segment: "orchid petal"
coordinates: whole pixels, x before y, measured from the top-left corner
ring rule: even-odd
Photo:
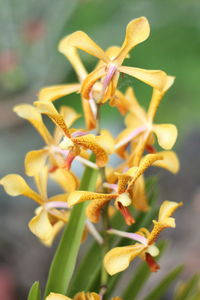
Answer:
[[[136,78],[149,85],[161,91],[162,91],[165,85],[167,76],[165,72],[158,70],[149,70],[132,67],[122,66],[118,68],[120,72],[125,73]]]
[[[47,207],[50,207],[51,205],[48,206],[49,203],[51,202],[60,203],[64,202],[64,203],[63,207],[60,208],[68,208],[68,204],[65,202],[67,202],[68,194],[66,193],[61,193],[63,194],[58,194],[53,196],[49,198],[48,197]],[[55,208],[59,208],[59,206],[57,207],[56,205]],[[65,205],[66,203],[66,207]]]
[[[113,96],[110,100],[109,105],[113,107],[117,107],[117,108],[122,115],[123,115],[129,111],[131,104],[129,101],[125,96],[125,95],[118,90],[116,90]]]
[[[158,153],[163,156],[163,160],[154,161],[153,166],[155,166],[167,169],[169,171],[175,174],[179,171],[180,167],[179,159],[174,151],[163,151]]]
[[[100,296],[98,294],[94,293],[86,292],[88,293],[83,292],[79,292],[81,293],[76,294],[74,298],[74,300],[101,300]]]
[[[22,195],[30,198],[36,201],[37,203],[42,204],[42,201],[40,196],[28,186],[24,179],[19,175],[17,174],[10,174],[4,177],[0,180],[0,184],[3,185],[4,189],[5,189],[6,193],[12,196],[17,196]]]
[[[98,136],[96,136],[97,143],[104,149],[105,149],[108,154],[112,154],[114,151],[114,143],[115,145],[114,139],[110,132],[107,130],[103,130],[105,129],[101,130],[100,135]]]
[[[75,175],[71,172],[67,170],[63,169],[57,169],[57,170],[53,172],[49,175],[52,180],[59,184],[64,191],[71,192],[75,190],[78,186],[78,180]]]
[[[46,210],[41,207],[41,210],[38,212],[37,210],[37,215],[31,219],[31,220],[29,223],[29,228],[33,234],[34,233],[39,239],[43,240],[47,239],[51,236],[52,232],[52,226],[49,220],[48,214]]]
[[[78,77],[80,82],[82,82],[85,78],[87,76],[87,72],[81,60],[77,50],[73,45],[69,45],[68,41],[70,36],[68,36],[61,40],[61,41],[59,44],[58,49],[61,53],[65,55],[70,62],[74,69]],[[66,48],[66,43],[68,44]]]
[[[137,180],[135,183],[133,188],[129,190],[129,192],[131,196],[133,206],[138,210],[143,211],[148,211],[149,209],[148,200],[145,189],[145,184],[144,177],[142,174]]]
[[[152,122],[155,115],[162,99],[167,90],[173,85],[175,78],[176,77],[171,76],[167,76],[165,85],[162,91],[160,91],[156,89],[153,90],[153,92],[149,107],[147,115],[150,122]]]
[[[70,193],[68,197],[68,203],[70,208],[76,204],[90,200],[110,200],[114,199],[119,195],[117,194],[105,194],[92,192],[81,191],[77,191]]]
[[[109,62],[109,59],[105,52],[85,33],[81,31],[77,31],[67,36],[61,40],[59,44],[59,48],[58,48],[61,53],[66,54],[64,53],[68,50],[65,50],[71,47],[77,48],[88,53],[93,56],[94,56],[107,63]]]
[[[38,207],[40,208],[36,210],[36,216],[32,218],[28,225],[31,232],[39,238],[41,242],[42,243],[46,246],[50,247],[52,244],[55,238],[60,231],[64,226],[65,222],[61,221],[57,221],[52,225],[50,221],[48,213],[43,207]]]
[[[158,221],[153,220],[154,225],[153,229],[148,238],[148,243],[149,245],[153,244],[162,230],[166,228],[176,228],[175,219],[170,216],[175,212],[178,207],[182,206],[182,202],[179,203],[170,201],[164,201],[161,206],[159,212]]]
[[[25,161],[25,171],[28,176],[34,176],[39,173],[41,169],[45,166],[46,161],[48,157],[48,149],[39,149],[41,150],[37,150],[31,151],[26,154]]]
[[[44,299],[47,300],[72,300],[72,299],[63,295],[56,293],[49,293],[51,294]]]
[[[107,73],[105,67],[105,66],[101,67],[98,67],[100,68],[96,69],[90,73],[89,73],[85,79],[82,84],[81,91],[80,91],[82,96],[84,99],[89,100],[91,96],[91,92],[94,85],[100,78],[104,77]],[[95,99],[98,100],[100,99]]]
[[[73,108],[66,106],[61,106],[61,108],[59,110],[59,114],[63,117],[64,121],[68,128],[69,128],[73,125],[75,121],[81,117],[81,114],[78,114]],[[59,144],[60,141],[63,136],[63,131],[60,127],[56,127],[54,133],[54,142],[55,144]]]
[[[44,166],[40,171],[39,173],[35,174],[34,179],[38,190],[40,194],[42,199],[45,201],[47,198],[47,188],[48,172],[48,167],[46,166]]]
[[[125,39],[121,48],[121,50],[119,54],[115,59],[116,62],[121,65],[123,61],[132,48],[144,41],[149,37],[150,31],[150,27],[148,21],[145,17],[140,17],[129,22],[126,28],[126,34]]]
[[[107,272],[111,275],[113,275],[126,269],[127,269],[131,261],[133,260],[139,255],[146,249],[146,245],[136,243],[135,245],[131,246],[120,247],[114,248],[107,253],[104,258],[104,266]]]
[[[59,111],[59,112],[63,117],[66,124],[68,128],[72,126],[75,122],[77,120],[81,117],[81,114],[77,113],[73,108],[66,106],[61,106],[60,110]]]
[[[83,147],[83,148],[91,150],[95,155],[96,157],[96,162],[99,167],[101,167],[105,166],[108,160],[108,156],[106,152],[98,143],[98,141],[94,135],[90,134],[87,135],[83,136],[81,136],[76,138],[72,138],[72,140],[74,143],[75,144]]]
[[[171,124],[161,124],[157,125],[153,125],[152,131],[156,134],[158,141],[159,145],[166,150],[170,150],[174,145],[176,141],[177,137],[177,129],[175,125]]]
[[[24,119],[28,120],[36,129],[41,136],[47,144],[49,144],[51,143],[53,139],[51,135],[48,130],[44,124],[42,120],[41,114],[37,111],[35,107],[29,104],[20,104],[22,105],[18,105],[13,108],[13,111],[17,113],[17,115]]]
[[[133,177],[130,183],[129,184],[129,188],[133,185],[140,175],[142,175],[146,170],[147,169],[157,160],[161,160],[163,159],[162,155],[156,154],[147,154],[141,161],[141,162],[139,166],[136,171],[134,169],[132,170],[136,173],[134,175],[133,173]]]
[[[49,101],[51,102],[56,100],[65,96],[73,93],[79,91],[79,90],[81,86],[79,83],[76,83],[72,84],[67,84],[50,86],[43,88],[39,91],[38,97],[40,101]]]
[[[90,99],[89,101],[83,98],[82,101],[82,106],[84,114],[85,124],[86,122],[86,127],[88,130],[92,130],[96,128],[96,115],[92,109]],[[96,105],[95,102],[94,105]]]
[[[57,112],[57,111],[53,105],[52,103],[43,101],[36,101],[34,103],[39,111],[41,112],[39,113],[45,114],[60,128],[61,128],[66,136],[70,137],[70,135],[67,127],[64,120],[63,116]]]
[[[101,215],[101,211],[104,206],[111,200],[113,199],[110,194],[106,198],[104,194],[104,198],[99,198],[95,199],[87,206],[86,210],[86,214],[89,220],[94,223],[98,223]]]

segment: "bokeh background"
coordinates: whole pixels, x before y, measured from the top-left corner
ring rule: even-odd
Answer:
[[[0,0],[0,26],[1,30],[0,39],[0,170],[1,176],[15,172],[23,175],[23,160],[26,152],[33,149],[38,149],[43,143],[33,128],[27,123],[17,117],[12,110],[13,105],[26,102],[32,103],[36,99],[38,90],[43,86],[67,82],[74,82],[76,78],[71,66],[57,50],[57,45],[60,38],[76,30],[86,31],[104,49],[111,45],[120,45],[123,40],[126,25],[131,19],[144,15],[149,19],[151,26],[151,35],[148,40],[135,48],[126,63],[137,67],[164,70],[169,74],[178,77],[172,89],[167,94],[159,109],[156,121],[176,124],[179,130],[179,138],[175,148],[180,158],[182,167],[180,173],[176,176],[160,171],[160,199],[165,200],[184,201],[184,206],[177,215],[177,230],[168,234],[167,238],[171,240],[169,249],[161,262],[163,272],[155,275],[149,285],[176,264],[185,262],[186,267],[183,275],[184,279],[198,271],[200,267],[199,253],[200,249],[199,217],[200,213],[200,162],[199,158],[200,140],[200,103],[200,17],[200,0],[168,0],[164,1],[156,0],[92,0]],[[28,230],[27,223],[32,216],[35,205],[30,200],[23,198],[10,198],[0,189],[0,218],[0,299],[5,300],[26,299],[27,291],[34,280],[44,281],[54,249],[45,249]],[[151,91],[148,87],[125,75],[125,80],[119,84],[122,91],[130,84],[134,85],[139,99],[145,107],[148,103]],[[123,126],[123,120],[115,109],[112,109],[112,119],[110,114],[111,109],[105,105],[104,112],[104,121],[103,125],[109,127],[115,135]],[[78,95],[73,95],[61,100],[81,111],[80,101]],[[97,61],[88,55],[84,56],[87,68],[89,72]]]

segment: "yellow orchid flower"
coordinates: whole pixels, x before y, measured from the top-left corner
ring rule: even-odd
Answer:
[[[68,47],[71,48],[80,49],[98,58],[101,62],[100,66],[88,75],[83,82],[81,89],[81,93],[84,98],[90,100],[90,93],[94,84],[101,79],[102,81],[102,89],[99,98],[99,102],[104,102],[108,99],[113,97],[116,89],[120,73],[120,72],[125,73],[138,79],[162,91],[166,79],[166,75],[163,71],[155,70],[148,70],[132,67],[122,66],[124,60],[128,54],[134,47],[147,39],[150,32],[149,23],[145,17],[141,17],[131,21],[127,26],[125,38],[123,43],[120,49],[112,59],[85,33],[81,31],[77,31],[61,40],[59,47],[60,52],[67,51]]]
[[[58,112],[55,108],[52,103],[43,101],[36,101],[35,104],[40,113],[45,114],[57,125],[59,129],[63,132],[64,136],[63,140],[59,143],[60,152],[66,156],[65,167],[69,169],[73,161],[76,157],[80,155],[82,149],[91,150],[96,156],[96,162],[98,167],[102,167],[106,165],[108,158],[107,152],[101,147],[95,135],[88,133],[82,130],[68,129],[68,128],[62,115],[58,113]]]
[[[39,100],[42,101],[49,101],[51,102],[75,92],[79,92],[81,88],[81,84],[88,74],[76,50],[73,48],[68,47],[65,51],[65,55],[68,59],[72,65],[78,77],[79,83],[65,84],[61,85],[57,85],[46,87],[41,89],[38,95]],[[87,129],[91,130],[95,128],[96,126],[96,108],[94,103],[90,102],[89,102],[82,97],[82,103],[83,111]]]
[[[78,77],[79,83],[68,84],[56,85],[43,88],[39,91],[38,97],[40,101],[48,101],[52,102],[62,97],[78,91],[81,89],[81,85],[88,74],[77,52],[76,48],[68,46],[63,48],[61,42],[59,45],[59,51],[66,56],[72,65]],[[100,98],[98,96],[102,89],[102,83],[98,82],[93,88],[93,92],[92,93],[93,97],[88,101],[82,97],[82,106],[87,129],[91,130],[96,128],[96,118],[97,110],[95,98],[96,99]],[[120,48],[114,46],[107,49],[106,54],[112,59],[118,53]],[[101,66],[102,62],[100,61],[97,65],[96,69]],[[114,105],[117,106],[119,105]]]
[[[127,246],[114,248],[107,253],[104,258],[104,266],[107,271],[110,275],[113,275],[126,269],[127,269],[132,260],[139,256],[146,261],[149,266],[151,271],[154,272],[160,268],[153,258],[159,254],[159,250],[154,244],[159,235],[163,229],[168,228],[175,228],[175,219],[170,216],[175,212],[178,207],[182,206],[182,203],[178,203],[169,201],[164,201],[161,206],[159,212],[158,221],[154,220],[153,221],[154,226],[152,231],[150,233],[146,228],[142,228],[136,233],[129,233],[112,229],[111,228],[108,232],[129,238],[137,242],[136,244]]]
[[[102,297],[99,295],[95,293],[89,293],[91,292],[84,293],[86,292],[81,292],[77,294],[73,297],[73,299],[63,295],[55,293],[49,293],[51,294],[44,299],[46,300],[102,300]],[[112,300],[123,300],[119,297],[113,297]]]
[[[154,124],[153,122],[156,112],[163,97],[166,91],[170,88],[174,81],[174,77],[170,76],[167,76],[167,80],[165,85],[162,91],[155,89],[153,91],[152,97],[147,114],[145,111],[139,104],[135,96],[132,88],[128,88],[125,95],[129,100],[130,105],[129,108],[130,113],[125,117],[125,123],[127,128],[120,133],[116,140],[115,149],[119,156],[125,159],[129,156],[128,155],[125,150],[126,150],[128,144],[132,143],[131,149],[135,149],[132,152],[132,157],[138,156],[141,157],[142,152],[146,149],[151,152],[155,151],[154,150],[151,145],[154,143],[154,139],[152,135],[153,134],[157,136],[158,143],[162,148],[166,150],[170,150],[173,146],[176,141],[177,137],[177,129],[175,125],[171,124]],[[136,159],[138,164],[139,159]]]
[[[136,183],[144,172],[148,168],[156,161],[161,159],[162,161],[162,156],[157,154],[150,154],[145,156],[138,168],[136,167],[131,168],[124,173],[117,173],[118,180],[118,184],[108,184],[104,186],[113,189],[114,193],[108,194],[99,193],[82,191],[75,191],[69,194],[68,201],[69,207],[73,206],[84,201],[93,200],[87,207],[86,212],[88,219],[96,224],[99,220],[102,207],[115,198],[115,206],[120,212],[123,216],[127,224],[130,225],[134,223],[134,220],[129,211],[127,207],[132,204],[137,208],[144,210],[148,209],[147,203],[142,203],[143,198],[135,199],[134,188]],[[141,182],[138,183],[141,184]]]
[[[59,168],[64,168],[65,164],[66,157],[63,155],[59,145],[63,136],[63,132],[57,126],[53,135],[51,135],[44,123],[40,114],[35,107],[29,104],[21,104],[14,107],[14,111],[21,117],[29,121],[35,128],[39,133],[43,139],[46,145],[42,149],[31,151],[26,154],[25,161],[25,171],[28,176],[33,176],[37,175],[40,171],[45,166],[47,161],[49,165],[49,171],[52,172]],[[60,112],[64,120],[69,128],[80,116],[80,115],[76,113],[74,109],[67,107],[61,107]],[[71,183],[72,191],[77,187],[77,180],[75,176],[71,172],[66,170],[64,173],[67,180],[66,181]]]
[[[32,189],[29,186],[26,182],[20,175],[16,174],[10,174],[4,177],[0,181],[0,183],[4,188],[7,193],[12,196],[17,196],[22,195],[32,199],[39,205],[35,212],[36,216],[32,218],[29,224],[29,228],[33,234],[37,236],[43,244],[47,246],[51,246],[55,237],[60,231],[64,225],[68,220],[69,214],[67,202],[67,193],[60,194],[50,197],[47,196],[47,181],[48,173],[47,168],[44,167],[38,175],[34,177],[35,182],[38,192],[36,192]],[[57,182],[59,182],[58,175],[57,173]],[[67,184],[65,188],[67,190]],[[69,191],[71,188],[69,186]]]

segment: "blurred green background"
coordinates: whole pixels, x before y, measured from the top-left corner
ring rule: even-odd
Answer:
[[[151,34],[148,40],[135,48],[131,53],[131,57],[126,60],[126,64],[142,68],[164,70],[169,74],[177,77],[174,85],[165,97],[157,115],[157,121],[177,124],[179,131],[179,137],[176,148],[181,160],[182,168],[180,174],[175,176],[160,172],[161,180],[161,192],[162,200],[168,199],[178,201],[185,201],[185,207],[179,215],[177,231],[174,235],[176,240],[172,244],[177,253],[169,256],[163,264],[167,270],[178,260],[184,259],[189,274],[193,272],[200,267],[200,263],[197,258],[200,245],[197,236],[198,219],[200,211],[200,164],[199,157],[200,139],[199,118],[200,108],[199,100],[200,94],[200,0],[194,0],[106,0],[4,0],[0,0],[0,106],[0,154],[1,176],[11,172],[23,173],[23,161],[25,153],[42,145],[42,142],[30,125],[15,116],[12,110],[13,105],[24,102],[32,103],[36,98],[38,90],[45,85],[57,84],[67,82],[76,82],[76,77],[68,61],[57,50],[57,45],[60,38],[76,30],[82,30],[86,32],[104,49],[111,45],[120,45],[123,41],[126,25],[132,19],[143,15],[147,17],[151,25]],[[25,299],[26,291],[33,281],[37,279],[43,280],[46,274],[50,256],[53,250],[46,249],[38,243],[28,230],[26,225],[32,214],[33,204],[23,199],[10,199],[1,191],[1,202],[0,223],[3,230],[0,234],[1,247],[0,252],[0,288],[1,286],[1,271],[5,279],[5,271],[12,291],[16,290],[16,285],[21,299]],[[139,99],[144,106],[148,104],[150,97],[151,89],[133,78],[127,76],[119,83],[122,91],[129,85],[133,85]],[[111,109],[106,105],[104,109],[104,125],[109,127],[116,134],[123,126],[123,120],[115,109],[112,109],[112,120],[110,116]],[[67,104],[81,110],[79,95],[71,95],[62,100]],[[88,55],[84,56],[87,69],[90,71],[97,61]],[[8,298],[1,298],[5,300],[16,299],[15,292]],[[184,242],[187,234],[187,248]],[[177,249],[184,249],[180,255]]]

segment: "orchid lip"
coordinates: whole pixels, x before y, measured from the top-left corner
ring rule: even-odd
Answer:
[[[112,229],[107,230],[108,233],[113,234],[124,237],[126,237],[135,241],[137,241],[146,246],[147,246],[148,242],[148,240],[144,237],[140,235],[139,234],[126,232],[114,229],[110,228]]]
[[[140,127],[139,127],[131,132],[130,134],[117,144],[115,145],[115,149],[117,149],[128,143],[130,141],[135,137],[146,130],[148,128],[146,127],[148,126],[144,125]]]

